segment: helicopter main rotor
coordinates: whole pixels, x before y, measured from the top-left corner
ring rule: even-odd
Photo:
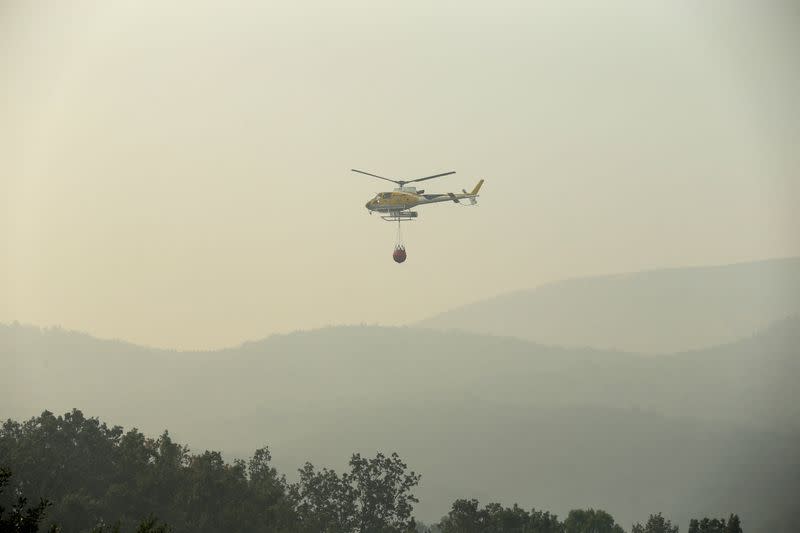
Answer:
[[[351,169],[351,171],[395,183],[401,188],[407,183],[411,183],[418,182],[454,174],[455,174],[455,171],[451,171],[430,176],[409,180],[396,180],[384,177],[357,169]]]

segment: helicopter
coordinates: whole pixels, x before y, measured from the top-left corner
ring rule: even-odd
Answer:
[[[451,201],[463,205],[461,201],[466,200],[473,206],[477,204],[477,198],[484,180],[480,180],[470,193],[463,189],[461,193],[455,193],[425,194],[425,190],[419,190],[414,186],[406,186],[409,184],[455,174],[455,170],[411,180],[395,180],[360,170],[351,168],[351,171],[395,183],[399,186],[391,192],[383,192],[379,193],[365,204],[370,214],[377,212],[381,214],[381,218],[388,221],[398,221],[397,240],[393,254],[393,258],[396,263],[402,263],[408,258],[402,236],[401,222],[416,220],[418,213],[413,208],[421,205]]]
[[[413,186],[405,186],[410,183],[414,183],[455,174],[455,170],[430,176],[409,180],[395,180],[360,170],[351,168],[351,171],[395,183],[399,186],[391,192],[381,192],[365,204],[370,213],[375,212],[382,213],[381,218],[388,221],[408,221],[416,219],[418,214],[413,208],[421,205],[451,201],[458,204],[463,200],[467,200],[470,205],[476,205],[480,189],[484,182],[482,178],[470,193],[463,189],[461,193],[453,193],[425,194],[425,190],[419,190]]]

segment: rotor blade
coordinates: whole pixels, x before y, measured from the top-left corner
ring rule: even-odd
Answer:
[[[431,176],[406,181],[406,183],[409,183],[422,181],[440,177],[448,175],[455,174],[455,171],[451,171],[449,172],[443,173]]]
[[[351,169],[351,171],[363,174],[377,178],[396,183],[398,183],[398,181],[387,178],[356,169]]]

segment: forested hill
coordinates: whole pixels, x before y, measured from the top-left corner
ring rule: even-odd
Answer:
[[[211,352],[177,352],[148,349],[74,333],[17,326],[0,326],[0,418],[23,419],[43,411],[65,412],[74,407],[155,435],[167,427],[178,440],[240,456],[269,443],[279,470],[291,473],[305,460],[336,467],[354,450],[371,456],[377,450],[396,450],[425,476],[419,489],[418,516],[428,522],[437,521],[456,497],[532,502],[563,515],[572,507],[604,507],[625,523],[645,518],[647,513],[659,509],[683,523],[692,516],[719,515],[735,510],[754,527],[786,514],[798,489],[798,408],[792,400],[797,376],[800,320],[795,316],[744,340],[708,350],[648,358],[633,354],[542,346],[516,339],[404,328],[342,327],[277,336],[231,349]]]
[[[415,326],[512,336],[548,344],[614,349],[648,354],[674,352],[707,347],[733,341],[768,326],[772,322],[800,312],[800,257],[718,266],[668,269],[567,280],[548,284],[535,289],[514,292],[454,309],[418,322]]]
[[[544,346],[517,339],[405,328],[339,327],[275,336],[226,350],[207,352],[177,352],[138,347],[127,343],[97,339],[80,333],[15,325],[0,325],[0,395],[2,414],[33,416],[46,407],[62,412],[79,405],[99,414],[165,416],[156,422],[165,426],[177,416],[214,416],[281,408],[279,412],[370,404],[412,405],[434,401],[461,404],[466,397],[491,405],[581,405],[647,409],[661,414],[729,422],[757,427],[800,427],[800,409],[793,399],[796,377],[800,372],[800,318],[795,315],[743,340],[703,350],[648,358],[626,353]],[[181,391],[179,402],[173,401],[175,391]]]

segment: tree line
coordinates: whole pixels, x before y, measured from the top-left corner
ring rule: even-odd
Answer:
[[[516,504],[511,507],[504,507],[498,503],[490,503],[481,508],[477,499],[459,499],[454,502],[450,511],[438,524],[429,528],[430,533],[625,533],[624,529],[615,521],[612,515],[603,510],[587,509],[576,509],[569,512],[565,520],[560,521],[556,515],[546,511],[533,509],[529,512]],[[711,519],[691,520],[688,533],[743,533],[738,515],[733,514],[727,519]],[[632,526],[631,533],[679,533],[679,527],[659,513],[650,516],[644,524],[638,522]]]
[[[48,411],[26,421],[6,420],[0,429],[0,533],[49,531],[106,533],[132,531],[139,533],[208,533],[226,531],[285,533],[624,533],[623,529],[605,510],[572,510],[563,521],[546,511],[507,507],[492,502],[482,508],[477,500],[458,499],[438,524],[427,526],[416,522],[412,513],[418,500],[413,492],[422,479],[395,454],[366,457],[353,453],[346,471],[341,473],[306,462],[298,471],[298,482],[291,483],[272,466],[269,447],[260,448],[247,460],[225,461],[217,450],[194,454],[186,446],[174,442],[166,430],[157,438],[149,438],[137,430],[108,425],[75,409],[59,417]],[[727,520],[704,518],[690,522],[689,533],[742,533],[738,517],[732,514]],[[645,524],[634,524],[631,533],[677,533],[678,528],[659,514],[651,516]]]

